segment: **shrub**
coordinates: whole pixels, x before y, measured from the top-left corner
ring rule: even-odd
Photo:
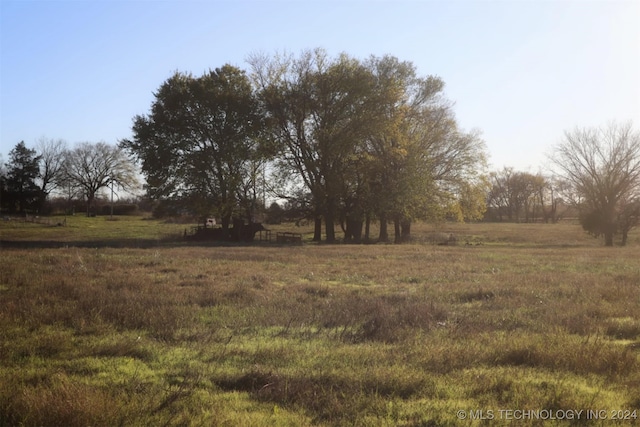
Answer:
[[[640,336],[640,321],[636,321],[633,319],[626,318],[628,319],[610,319],[605,322],[605,334],[616,339],[624,339],[631,340]]]

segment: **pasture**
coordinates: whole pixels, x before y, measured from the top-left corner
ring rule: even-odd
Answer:
[[[72,217],[64,227],[8,222],[0,223],[0,240],[16,242],[0,248],[0,426],[146,426],[150,425],[225,426],[459,426],[508,425],[640,425],[640,232],[634,230],[627,247],[604,248],[574,224],[418,224],[412,229],[417,241],[401,245],[243,245],[188,244],[165,237],[179,236],[186,225],[122,217],[117,220]],[[453,232],[458,244],[443,246],[434,243]],[[280,226],[273,230],[301,232],[307,241],[311,230]]]

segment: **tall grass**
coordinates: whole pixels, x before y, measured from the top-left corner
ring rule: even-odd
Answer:
[[[479,224],[418,228],[417,243],[405,245],[309,245],[301,247],[258,246],[121,248],[2,249],[0,275],[0,425],[105,425],[481,425],[480,420],[459,419],[457,411],[512,409],[585,410],[635,410],[640,406],[640,261],[637,244],[626,248],[602,248],[571,225],[499,226]],[[438,246],[431,241],[432,232],[458,234],[458,246]],[[558,421],[558,425],[596,424],[594,420]],[[513,420],[493,419],[493,425],[511,425]],[[638,419],[628,419],[620,425],[639,425]]]

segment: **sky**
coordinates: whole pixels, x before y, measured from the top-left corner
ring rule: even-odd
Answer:
[[[633,121],[637,131],[640,127],[640,1],[586,0],[529,1],[447,0],[322,0],[73,0],[0,0],[0,154],[6,163],[9,151],[21,140],[33,148],[40,139],[66,141],[70,146],[79,142],[116,142],[132,136],[131,127],[134,116],[149,113],[156,89],[177,70],[198,75],[228,63],[249,70],[247,59],[253,53],[293,52],[322,47],[333,57],[343,52],[360,59],[388,54],[413,63],[421,76],[436,75],[444,80],[446,97],[451,100],[461,129],[480,131],[485,142],[492,171],[506,166],[533,173],[545,171],[552,146],[562,141],[564,132],[580,127],[599,127],[614,122]]]

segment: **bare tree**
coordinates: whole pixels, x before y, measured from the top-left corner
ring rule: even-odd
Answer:
[[[40,167],[39,180],[40,189],[46,198],[52,191],[62,186],[63,176],[64,154],[66,150],[66,142],[59,139],[57,140],[42,138],[37,142],[36,150],[40,156]]]
[[[544,190],[547,185],[547,180],[541,175],[536,175],[526,172],[513,171],[514,169],[506,166],[502,171],[492,172],[490,175],[491,187],[488,196],[488,204],[492,209],[499,220],[502,221],[505,215],[509,221],[523,222],[535,222],[538,212],[544,217]]]
[[[539,199],[542,218],[545,223],[557,223],[567,212],[564,195],[568,191],[570,191],[568,184],[562,179],[555,177],[548,177],[543,177],[544,183],[542,187],[538,187],[538,192],[537,199]]]
[[[633,201],[622,200],[617,218],[618,222],[618,230],[621,234],[621,244],[623,247],[627,243],[629,231],[640,223],[640,198],[636,197]]]
[[[573,202],[580,208],[583,228],[596,236],[604,236],[605,246],[612,246],[614,235],[620,231],[628,232],[630,228],[629,220],[638,217],[633,215],[622,215],[626,219],[624,225],[620,221],[622,212],[626,206],[631,206],[640,199],[640,133],[634,131],[631,123],[621,124],[612,123],[606,127],[577,129],[565,133],[564,141],[557,146],[551,158],[559,173],[572,187],[576,196]],[[633,226],[638,225],[636,220]]]
[[[66,180],[74,187],[79,188],[87,200],[87,215],[89,215],[97,192],[103,188],[114,187],[125,190],[132,189],[137,183],[135,167],[121,148],[103,142],[93,143],[84,142],[79,144],[73,149],[65,153],[64,167]]]

